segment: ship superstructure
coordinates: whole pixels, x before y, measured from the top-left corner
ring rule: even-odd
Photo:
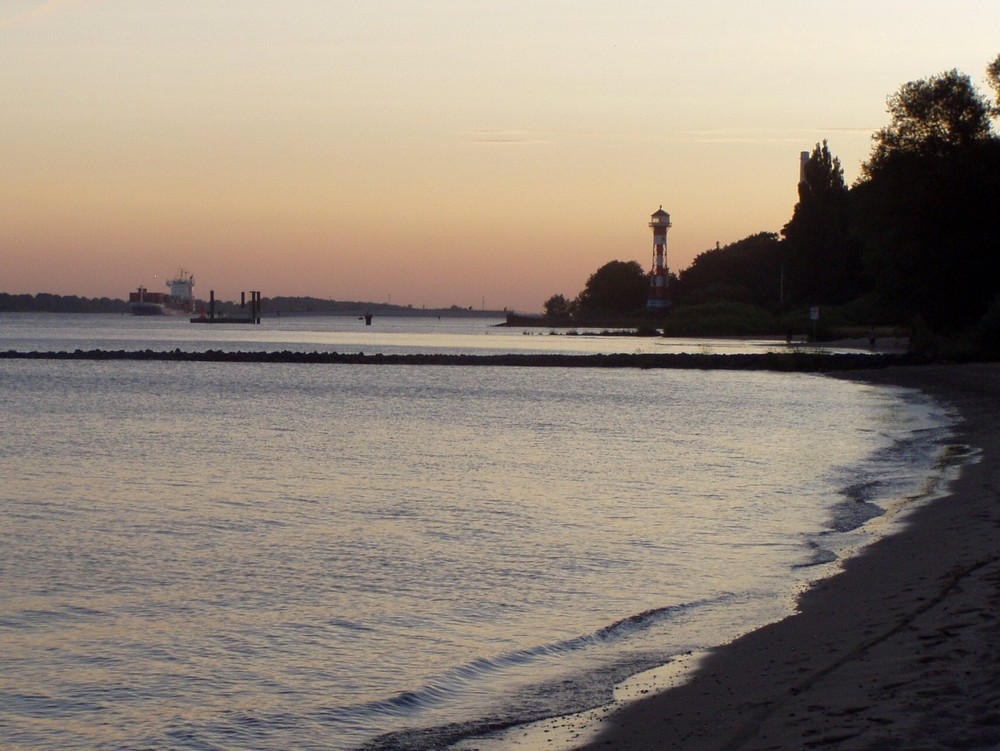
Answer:
[[[178,306],[178,309],[185,313],[193,313],[195,300],[193,291],[194,283],[194,275],[182,269],[181,269],[175,277],[165,283],[170,290],[171,303]]]
[[[195,300],[193,291],[194,283],[194,278],[192,274],[182,269],[171,279],[166,282],[170,293],[151,292],[141,285],[136,291],[129,294],[129,302],[131,310],[134,315],[162,315],[188,313],[193,312]]]

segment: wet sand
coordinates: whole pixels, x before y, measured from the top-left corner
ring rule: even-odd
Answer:
[[[841,573],[819,583],[802,596],[797,614],[745,636],[707,656],[688,683],[619,708],[606,717],[601,734],[580,749],[710,749],[714,751],[759,751],[775,749],[1000,749],[1000,364],[903,367],[842,375],[838,377],[919,388],[954,406],[963,418],[953,441],[980,449],[980,462],[966,466],[946,496],[913,511],[902,530],[870,546],[863,554],[846,562]]]

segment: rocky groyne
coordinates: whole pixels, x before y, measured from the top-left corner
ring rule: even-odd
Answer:
[[[526,367],[599,368],[764,370],[795,372],[823,372],[878,368],[891,365],[918,364],[923,359],[907,354],[826,353],[797,351],[742,354],[704,354],[692,353],[571,355],[567,354],[507,354],[485,355],[451,354],[380,354],[282,351],[268,352],[207,350],[203,352],[139,350],[78,350],[61,352],[22,352],[10,350],[0,353],[0,359],[33,359],[111,361],[169,361],[237,363],[243,362],[321,364]]]

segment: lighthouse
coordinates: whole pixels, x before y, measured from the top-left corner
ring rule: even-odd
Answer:
[[[653,233],[653,264],[649,276],[650,283],[646,308],[650,310],[664,310],[670,307],[670,301],[668,289],[668,270],[666,260],[667,231],[671,225],[670,216],[660,205],[659,210],[652,214],[649,226]]]

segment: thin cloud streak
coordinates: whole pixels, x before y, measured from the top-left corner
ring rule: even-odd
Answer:
[[[86,3],[88,0],[49,0],[32,9],[10,18],[0,18],[0,27],[8,27],[32,23],[61,10]]]
[[[466,143],[490,145],[538,145],[551,144],[554,140],[537,137],[528,131],[478,131],[462,134],[461,140]]]

